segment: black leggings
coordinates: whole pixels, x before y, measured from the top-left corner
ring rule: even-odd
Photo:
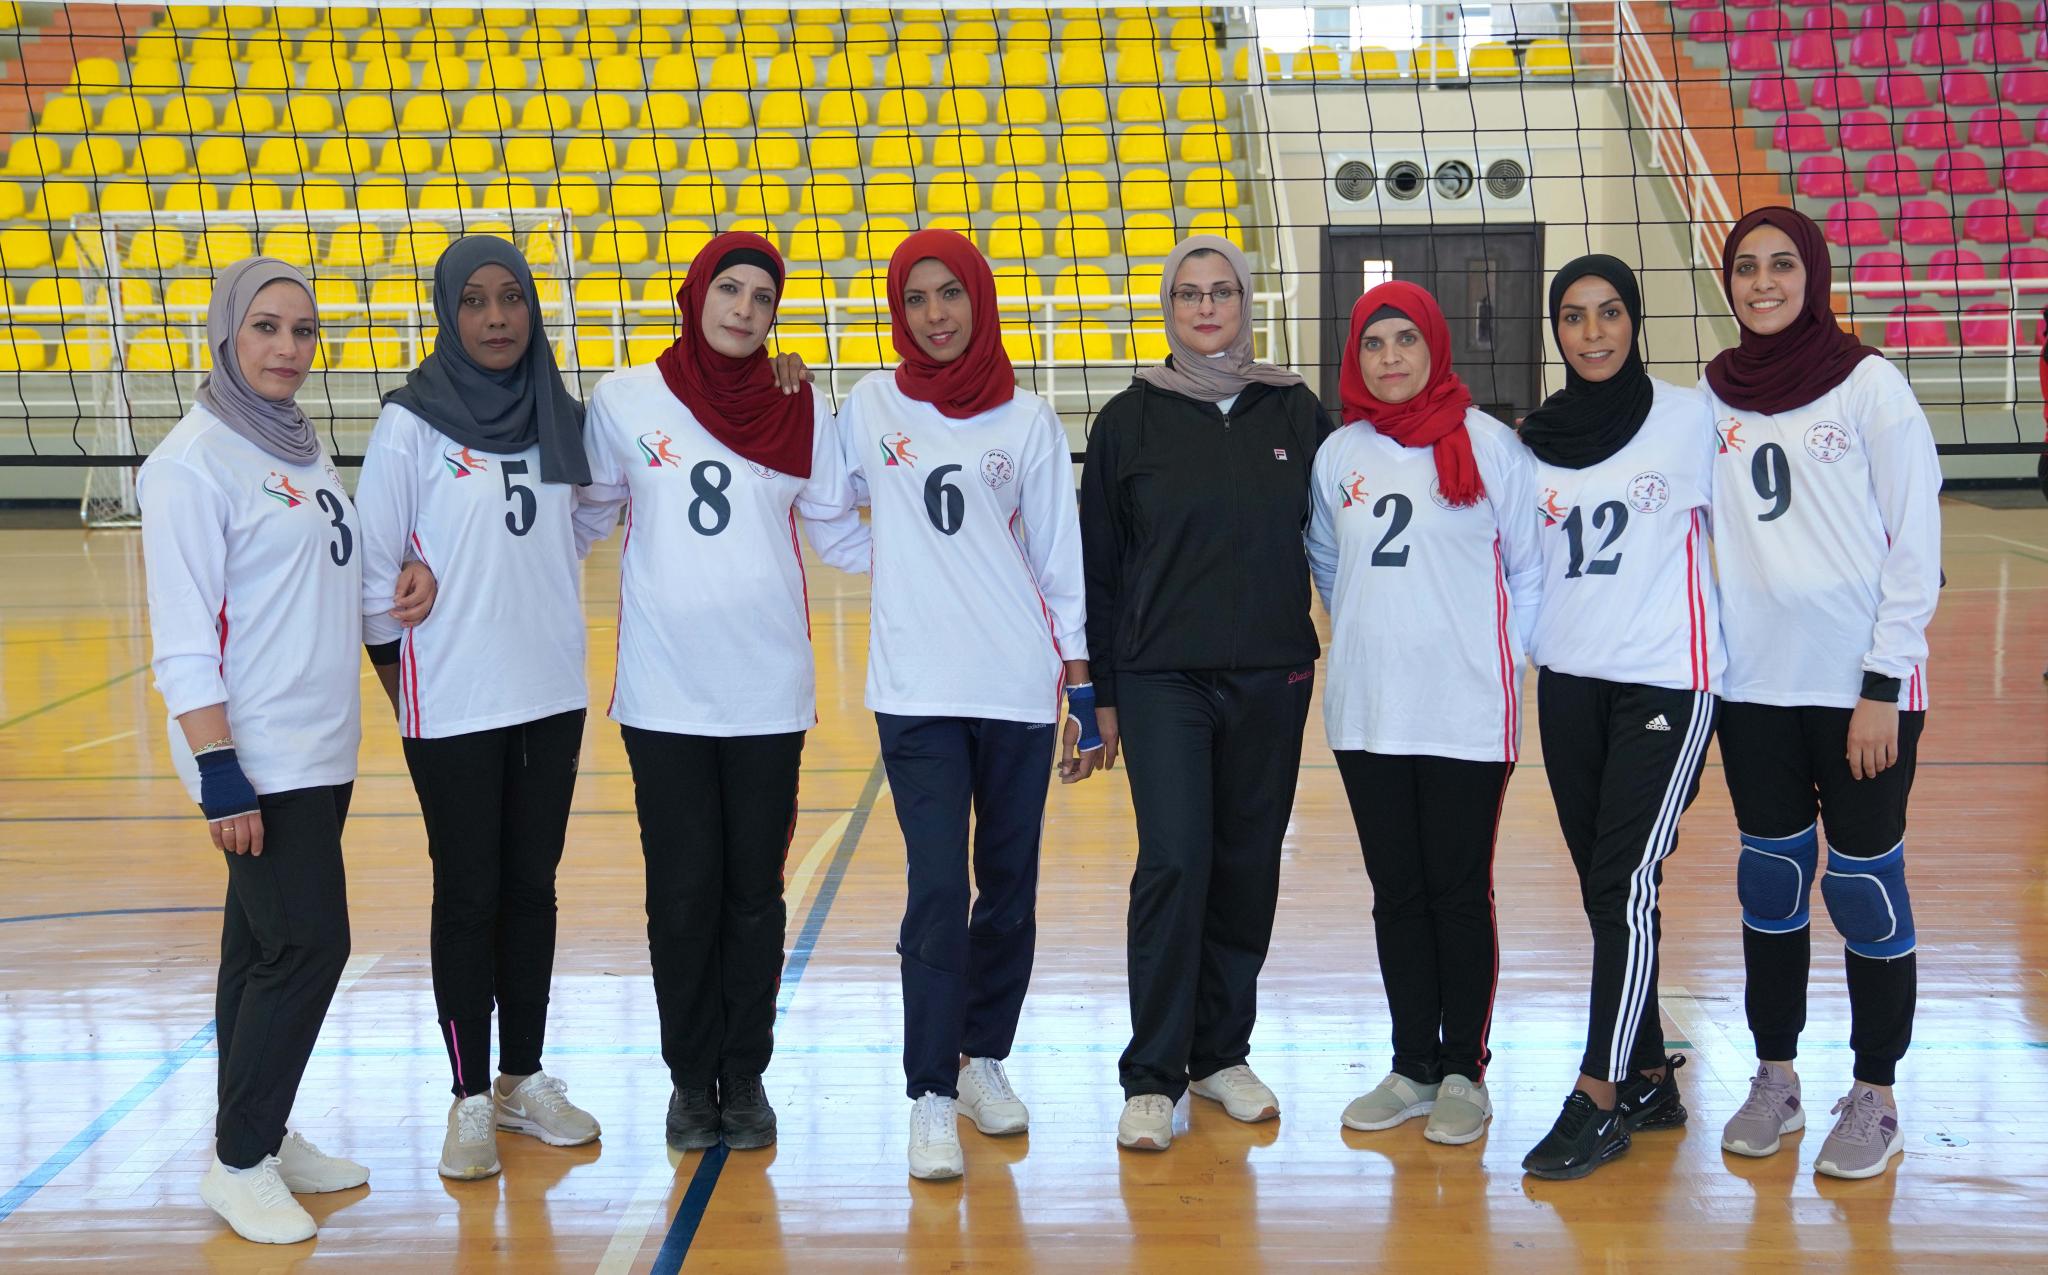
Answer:
[[[404,753],[424,815],[434,879],[431,939],[432,973],[437,1012],[458,1098],[489,1090],[489,1027],[494,1004],[499,1018],[500,1071],[520,1077],[540,1070],[556,936],[556,873],[563,851],[586,713],[579,709],[531,722],[443,738],[403,740]]]

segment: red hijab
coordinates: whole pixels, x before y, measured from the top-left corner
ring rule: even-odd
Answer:
[[[1344,423],[1365,420],[1377,431],[1408,447],[1433,446],[1440,490],[1454,508],[1472,505],[1485,495],[1464,417],[1473,400],[1468,388],[1455,373],[1448,326],[1435,299],[1423,287],[1404,281],[1389,281],[1367,291],[1354,306],[1341,370],[1340,395]],[[1396,310],[1416,324],[1431,355],[1430,377],[1420,393],[1402,404],[1386,404],[1369,391],[1358,360],[1362,334],[1382,306]]]
[[[682,320],[679,338],[657,358],[657,365],[668,387],[712,437],[745,459],[794,478],[808,478],[812,467],[815,419],[811,384],[804,383],[795,394],[785,395],[777,387],[765,346],[740,359],[714,351],[702,335],[703,314],[714,280],[729,266],[748,263],[764,268],[774,280],[778,306],[785,276],[783,260],[769,240],[749,232],[730,232],[714,237],[694,258],[676,297]]]
[[[909,235],[892,254],[886,282],[894,348],[902,360],[895,373],[897,388],[911,399],[929,403],[945,416],[958,420],[976,416],[1010,401],[1016,393],[1015,373],[1001,339],[1001,326],[991,267],[970,240],[952,230],[927,229]],[[903,296],[910,270],[925,259],[938,259],[967,289],[973,322],[967,346],[958,357],[947,363],[936,362],[918,346],[907,325]]]
[[[1706,379],[1717,397],[1736,408],[1773,415],[1807,405],[1848,379],[1862,359],[1881,354],[1842,328],[1831,307],[1831,256],[1821,229],[1808,217],[1788,207],[1770,206],[1750,212],[1737,223],[1725,241],[1721,274],[1725,293],[1733,303],[1730,288],[1737,250],[1743,239],[1760,225],[1770,224],[1788,235],[1807,270],[1803,310],[1784,331],[1765,337],[1741,325],[1739,346],[1719,353],[1706,367]]]

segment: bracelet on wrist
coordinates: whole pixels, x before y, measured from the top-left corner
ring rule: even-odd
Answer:
[[[195,748],[192,755],[196,758],[207,754],[235,748],[235,740],[230,736],[220,738]]]

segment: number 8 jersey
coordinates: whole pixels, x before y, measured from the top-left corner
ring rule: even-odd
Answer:
[[[1719,693],[1726,659],[1709,540],[1714,435],[1705,398],[1696,391],[1653,379],[1655,402],[1634,438],[1611,457],[1578,470],[1536,461],[1536,509],[1544,563],[1542,600],[1532,639],[1533,662],[1556,672],[1636,685]]]
[[[1057,720],[1063,660],[1086,660],[1084,597],[1075,483],[1066,433],[1045,400],[1020,389],[1008,403],[959,421],[899,392],[891,369],[863,377],[841,408],[842,439],[855,480],[872,509],[874,548],[867,706],[881,713],[1050,723]]]

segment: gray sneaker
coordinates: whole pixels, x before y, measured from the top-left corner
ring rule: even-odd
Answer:
[[[1452,1074],[1446,1076],[1438,1087],[1434,1106],[1424,1131],[1426,1140],[1449,1145],[1463,1145],[1475,1141],[1483,1135],[1492,1112],[1488,1091],[1483,1083],[1476,1083],[1463,1076]]]
[[[1897,1113],[1872,1087],[1859,1082],[1831,1110],[1839,1119],[1823,1145],[1815,1164],[1815,1172],[1844,1179],[1863,1179],[1877,1176],[1886,1171],[1892,1158],[1903,1153],[1903,1141]]]
[[[1805,1119],[1798,1079],[1786,1069],[1761,1062],[1745,1102],[1724,1127],[1722,1146],[1725,1151],[1752,1157],[1770,1156],[1780,1149],[1781,1135],[1804,1129]]]
[[[1416,1083],[1396,1073],[1390,1073],[1371,1091],[1352,1101],[1343,1112],[1342,1123],[1345,1127],[1362,1131],[1376,1131],[1394,1127],[1414,1117],[1431,1113],[1441,1085]]]

